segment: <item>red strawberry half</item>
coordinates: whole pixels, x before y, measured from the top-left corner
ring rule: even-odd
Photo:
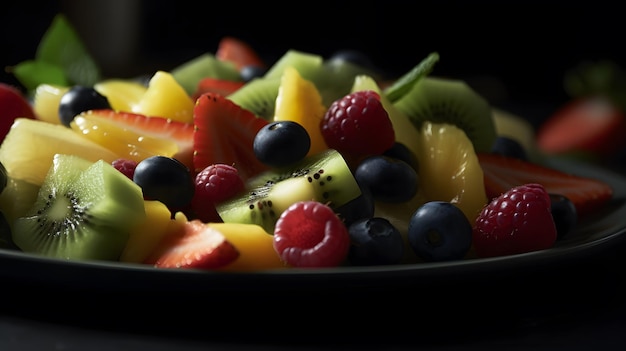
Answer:
[[[34,119],[35,118],[35,114],[31,106],[26,98],[19,89],[13,86],[5,83],[0,83],[0,140],[4,139],[16,118],[23,117]]]
[[[268,169],[268,167],[259,161],[254,154],[253,143],[257,132],[269,122],[257,117],[251,112],[242,108],[230,100],[216,93],[205,93],[198,98],[194,110],[194,120],[195,128],[193,140],[194,153],[193,157],[194,173],[196,174],[210,165],[220,163],[235,166],[244,181]]]
[[[513,187],[530,183],[537,183],[543,185],[548,193],[563,195],[570,199],[575,206],[579,217],[596,210],[607,204],[613,196],[613,190],[610,185],[600,180],[575,175],[519,159],[493,154],[479,153],[478,158],[484,173],[484,180],[487,196],[491,199],[495,198],[506,192]]]
[[[215,55],[217,59],[232,62],[236,67],[239,70],[246,66],[251,66],[266,67],[265,63],[257,52],[246,42],[237,38],[229,36],[225,36],[220,41]]]
[[[160,117],[152,117],[133,113],[117,111],[106,109],[94,110],[92,113],[98,116],[106,118],[114,122],[121,127],[153,137],[172,140],[178,145],[179,151],[173,156],[193,170],[193,139],[194,125],[190,123],[186,123]]]
[[[223,79],[219,79],[211,77],[204,77],[198,84],[196,91],[192,96],[194,102],[201,95],[208,92],[214,92],[219,94],[225,96],[229,95],[237,90],[242,87],[246,83],[243,81],[236,81]]]
[[[145,263],[153,265],[159,268],[182,268],[213,269],[222,267],[232,262],[238,258],[240,254],[233,244],[227,240],[223,234],[215,229],[208,226],[199,220],[192,220],[184,223],[182,230],[163,239],[151,255],[146,259]]]

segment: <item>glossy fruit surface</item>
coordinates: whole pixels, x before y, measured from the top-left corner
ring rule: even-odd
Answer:
[[[308,132],[303,126],[296,122],[292,121],[273,121],[259,130],[255,137],[253,145],[254,152],[257,158],[263,163],[271,167],[284,167],[299,161],[303,159],[308,153],[311,145],[311,141]]]
[[[35,113],[27,99],[20,90],[13,86],[5,83],[0,83],[0,140],[4,139],[15,119],[21,117],[35,119]]]
[[[540,183],[550,194],[559,194],[568,198],[575,206],[579,217],[584,216],[601,208],[613,197],[613,190],[611,186],[600,180],[576,175],[515,158],[486,153],[479,153],[478,158],[484,173],[484,188],[490,200],[514,187],[528,183]]]
[[[164,156],[153,156],[145,159],[138,163],[132,180],[141,187],[145,200],[158,200],[163,202],[172,210],[180,209],[187,206],[193,197],[195,188],[191,174],[188,168],[179,161],[173,158]]]
[[[277,221],[275,227],[273,244],[276,251],[284,262],[290,266],[297,267],[334,267],[339,265],[347,258],[350,242],[350,237],[347,229],[341,220],[329,206],[316,201],[300,201],[293,204],[283,212]]]
[[[396,203],[408,201],[415,196],[418,190],[418,175],[414,168],[404,161],[381,155],[370,156],[361,161],[354,171],[354,175],[357,181],[360,185],[368,188],[374,199],[385,202],[391,202]]]
[[[171,140],[159,138],[136,131],[137,130],[127,128],[111,119],[106,117],[110,113],[100,112],[103,110],[92,110],[81,113],[74,117],[70,124],[71,129],[83,137],[101,145],[106,148],[123,157],[139,162],[149,157],[157,155],[174,156],[178,150],[177,144]]]
[[[401,233],[387,219],[378,217],[360,219],[354,222],[348,227],[351,243],[348,255],[348,260],[355,265],[383,265],[396,264],[400,263],[403,257],[404,249],[404,242]]]
[[[233,262],[239,257],[239,253],[232,243],[228,241],[224,235],[219,231],[198,220],[184,221],[182,230],[166,237],[160,241],[155,249],[144,262],[159,268],[216,269],[227,265]]]
[[[387,112],[380,101],[380,97],[378,93],[369,90],[351,93],[331,104],[320,123],[319,127],[328,146],[337,150],[350,159],[358,160],[371,155],[378,155],[391,148],[395,141],[395,136],[392,123]]]
[[[157,71],[150,79],[147,89],[141,98],[134,106],[132,112],[149,116],[153,116],[166,118],[185,123],[192,123],[193,119],[194,101],[187,93],[183,87],[175,80],[171,73],[163,71]]]
[[[194,181],[195,190],[191,205],[191,211],[193,211],[195,217],[205,222],[223,222],[216,210],[215,204],[219,202],[224,201],[244,190],[244,183],[235,167],[227,164],[213,164],[208,166],[196,175]]]
[[[444,201],[430,201],[419,207],[414,213],[410,219],[408,229],[408,238],[411,247],[418,257],[426,261],[446,261],[462,259],[468,252],[472,243],[472,225],[462,211],[452,203]]]
[[[254,139],[259,130],[269,122],[257,117],[251,112],[242,108],[226,98],[216,93],[206,93],[199,97],[195,106],[193,123],[195,127],[193,135],[193,172],[197,173],[211,164],[222,163],[232,165],[237,168],[241,177],[245,180],[268,169],[269,168],[257,159],[253,150]]]
[[[540,126],[537,132],[537,144],[540,150],[549,154],[561,154],[575,152],[588,152],[596,156],[604,157],[612,155],[626,144],[626,116],[619,107],[606,97],[600,96],[591,96],[573,100],[561,107]]]
[[[81,113],[89,110],[106,109],[110,109],[111,106],[107,98],[92,87],[89,87],[76,85],[71,87],[61,98],[59,102],[59,117],[62,125],[69,127],[75,116]]]
[[[535,183],[531,183],[514,187],[491,201],[481,212],[477,218],[473,228],[473,246],[478,257],[492,257],[524,253],[551,248],[555,243],[557,236],[557,230],[551,212],[551,203],[550,196],[542,185]]]

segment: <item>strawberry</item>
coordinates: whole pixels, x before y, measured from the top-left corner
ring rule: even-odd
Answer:
[[[274,248],[284,262],[293,267],[332,267],[340,265],[347,257],[350,244],[350,236],[344,223],[330,207],[317,201],[301,201],[293,204],[282,213],[276,223],[273,239]]]
[[[199,220],[191,220],[183,223],[182,230],[167,236],[162,240],[144,262],[152,265],[158,268],[187,268],[206,269],[208,270],[223,267],[236,260],[240,254],[233,244],[227,240],[225,236],[219,231],[212,228]]]
[[[93,114],[107,118],[122,127],[154,137],[162,138],[172,140],[178,145],[179,150],[174,157],[193,170],[193,137],[194,125],[192,124],[159,117],[148,116],[141,114],[102,109],[92,111]]]
[[[514,187],[492,200],[481,212],[478,216],[473,227],[472,240],[477,257],[493,257],[530,252],[549,248],[553,246],[557,237],[557,230],[551,212],[551,202],[549,194],[541,184],[531,183]]]
[[[27,99],[19,89],[9,84],[0,82],[0,140],[4,139],[12,125],[15,118],[20,117],[35,119],[35,112]]]
[[[614,155],[626,145],[626,116],[620,108],[610,98],[600,95],[594,95],[573,99],[561,107],[539,126],[537,133],[537,143],[539,148],[547,154],[559,154],[576,152],[581,153],[587,153],[593,156],[605,157]]]
[[[223,96],[227,96],[234,92],[243,86],[246,83],[243,81],[236,81],[224,79],[220,79],[212,77],[206,77],[201,79],[194,94],[192,94],[192,99],[195,101],[198,97],[204,93],[209,92],[214,92],[219,94]]]
[[[246,42],[240,39],[230,36],[224,36],[220,41],[215,55],[217,59],[232,62],[240,72],[243,67],[249,66],[266,67],[266,64],[256,51]]]
[[[269,123],[266,120],[259,118],[252,113],[217,93],[205,93],[198,98],[194,110],[194,122],[195,128],[193,138],[193,169],[196,174],[210,165],[221,163],[235,166],[244,181],[249,178],[269,169],[255,157],[253,148],[254,138],[259,130]]]
[[[579,176],[516,158],[486,153],[478,153],[477,155],[484,174],[484,183],[487,196],[491,199],[496,198],[513,187],[529,183],[538,183],[545,187],[548,193],[562,195],[570,199],[576,208],[579,218],[605,205],[613,197],[613,189],[609,184],[597,179]]]

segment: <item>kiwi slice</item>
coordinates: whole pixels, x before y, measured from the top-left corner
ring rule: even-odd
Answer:
[[[488,101],[474,90],[462,80],[428,76],[421,79],[407,92],[398,100],[394,103],[395,107],[409,117],[416,128],[421,129],[423,122],[428,121],[436,123],[450,123],[462,129],[468,136],[471,141],[476,152],[489,152],[497,136],[496,129],[492,114],[492,109]]]
[[[348,166],[340,153],[333,149],[328,149],[320,153],[309,156],[292,166],[268,171],[248,180],[245,191],[236,197],[216,205],[216,209],[224,222],[257,224],[261,226],[269,233],[273,233],[275,224],[281,213],[293,203],[303,200],[316,200],[327,204],[335,209],[359,196],[361,191]]]
[[[230,62],[217,59],[213,54],[205,53],[181,64],[170,71],[175,80],[180,84],[190,96],[196,91],[198,84],[203,78],[208,77],[229,80],[240,81],[241,77],[235,65]]]
[[[226,97],[242,108],[250,111],[259,117],[269,121],[273,119],[275,110],[276,100],[280,83],[280,79],[255,78],[231,94]]]
[[[35,202],[25,215],[16,219],[13,225],[12,237],[15,245],[25,252],[40,254],[44,256],[66,259],[118,260],[127,242],[130,228],[145,217],[144,201],[140,187],[108,163],[102,160],[95,163],[73,155],[55,154],[51,167],[39,191]]]

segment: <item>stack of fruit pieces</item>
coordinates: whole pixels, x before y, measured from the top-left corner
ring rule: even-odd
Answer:
[[[32,106],[1,117],[10,123],[0,147],[0,160],[8,180],[0,196],[0,206],[11,232],[2,236],[8,247],[61,259],[116,260],[165,268],[191,268],[230,271],[247,271],[295,267],[326,267],[439,261],[520,253],[553,247],[559,227],[550,195],[561,195],[572,221],[610,200],[613,190],[605,183],[549,169],[531,160],[494,154],[494,146],[506,129],[530,131],[522,119],[498,117],[486,100],[461,81],[430,76],[440,55],[432,53],[392,84],[386,83],[375,69],[337,56],[329,59],[292,49],[272,65],[266,65],[252,48],[238,39],[227,37],[220,42],[215,55],[205,54],[170,71],[156,71],[145,85],[133,79],[101,79],[93,64],[86,77],[70,75],[51,53],[55,48],[47,44],[52,32],[75,35],[63,17],[59,15],[41,44],[36,60],[16,66],[14,71],[34,97]],[[489,206],[521,201],[535,217],[526,224],[496,227]],[[534,158],[534,145],[526,139],[510,137]],[[497,246],[496,240],[513,230],[519,234],[505,247]],[[517,200],[516,193],[534,194],[534,200]],[[80,60],[90,62],[87,53],[81,52]],[[38,75],[44,68],[55,74]],[[27,102],[19,93],[14,100]]]

